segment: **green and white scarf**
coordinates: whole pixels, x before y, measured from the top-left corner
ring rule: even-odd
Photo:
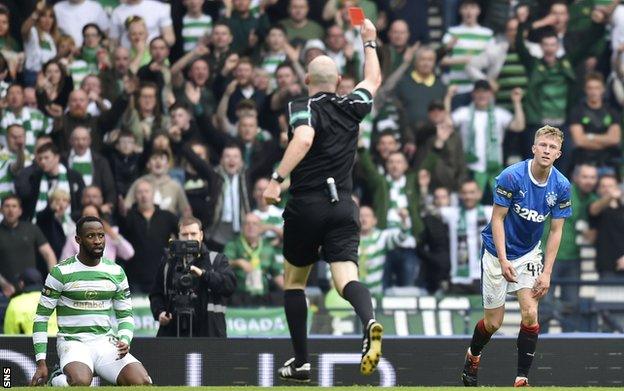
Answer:
[[[486,169],[488,172],[493,171],[498,171],[501,167],[502,158],[501,153],[501,147],[502,140],[500,140],[498,132],[496,128],[496,119],[494,111],[494,105],[490,104],[487,109],[486,142]],[[474,125],[475,119],[475,109],[474,104],[470,104],[469,108],[470,112],[470,118],[468,126],[467,139],[467,147],[465,155],[466,162],[470,164],[479,161],[476,149],[476,134]]]
[[[69,167],[74,170],[80,173],[83,179],[86,186],[90,186],[93,181],[93,173],[94,171],[92,158],[92,154],[89,148],[86,153],[81,156],[77,155],[73,149],[72,149],[70,153],[69,160]]]
[[[59,163],[59,171],[56,178],[52,178],[44,173],[41,179],[39,190],[38,198],[35,211],[39,212],[45,209],[48,204],[48,196],[55,190],[60,189],[65,191],[71,196],[70,187],[67,175],[67,168],[63,165]],[[71,212],[71,202],[68,208],[68,212]]]
[[[482,205],[478,205],[476,209],[476,225],[468,226],[467,215],[468,211],[462,207],[459,210],[459,216],[457,221],[456,238],[456,256],[451,258],[451,280],[455,283],[462,283],[471,282],[474,277],[475,263],[479,263],[478,254],[478,250],[481,246],[479,232],[488,224],[488,218]],[[476,249],[472,249],[473,253],[477,254],[477,259],[470,259],[471,249],[469,243],[469,231],[473,231],[477,241]]]
[[[401,228],[401,219],[398,213],[400,209],[408,208],[408,200],[406,192],[406,177],[404,176],[397,180],[393,180],[388,174],[386,177],[389,187],[389,200],[390,198],[389,208],[387,214],[387,228]],[[411,227],[411,222],[408,222],[408,226]]]

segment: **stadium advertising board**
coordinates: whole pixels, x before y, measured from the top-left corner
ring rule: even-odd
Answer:
[[[282,338],[254,339],[172,339],[137,338],[132,344],[132,353],[142,361],[157,385],[196,385],[213,386],[246,385],[272,386],[282,384],[275,374],[276,369],[292,355],[290,341]],[[348,338],[313,338],[310,342],[311,361],[313,366],[313,383],[322,386],[363,385],[392,386],[440,386],[459,385],[459,376],[468,340],[460,338],[388,338],[384,345],[384,356],[377,375],[362,377],[359,373],[359,339]],[[621,386],[624,360],[624,338],[545,338],[541,340],[531,378],[534,386]],[[485,352],[480,373],[480,384],[501,386],[510,385],[515,376],[515,338],[495,338]],[[0,366],[11,368],[13,386],[24,385],[34,372],[35,368],[31,339],[22,337],[0,337]],[[58,362],[54,350],[55,342],[50,339],[48,361],[50,366]]]

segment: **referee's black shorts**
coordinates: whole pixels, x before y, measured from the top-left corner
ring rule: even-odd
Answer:
[[[339,194],[340,202],[331,204],[326,194],[296,195],[289,199],[283,214],[284,222],[284,230],[283,253],[286,260],[292,265],[301,267],[310,265],[319,260],[319,248],[322,248],[322,259],[329,263],[340,261],[351,261],[357,264],[358,260],[359,232],[360,232],[359,209],[351,197],[350,193]]]

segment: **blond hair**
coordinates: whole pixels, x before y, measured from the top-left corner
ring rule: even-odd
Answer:
[[[548,125],[542,126],[544,127],[539,128],[535,134],[534,141],[535,141],[540,137],[544,136],[549,137],[553,137],[557,139],[560,143],[561,146],[563,146],[564,136],[563,132],[558,128]]]
[[[64,199],[69,202],[71,199],[70,194],[66,191],[62,189],[58,188],[56,188],[49,194],[48,199],[50,204],[54,201],[58,199]]]

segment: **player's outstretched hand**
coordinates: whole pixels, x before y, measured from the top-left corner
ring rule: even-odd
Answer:
[[[548,292],[550,285],[550,277],[547,273],[543,273],[538,276],[532,289],[532,296],[538,299],[542,297]]]
[[[45,385],[46,382],[48,377],[48,369],[46,363],[42,360],[38,362],[36,371],[30,383],[31,386],[40,386]]]
[[[517,282],[517,278],[515,269],[512,264],[512,263],[507,260],[503,260],[501,261],[500,261],[502,273],[503,277],[509,282]]]
[[[125,342],[121,340],[120,339],[117,343],[118,353],[118,359],[122,359],[129,351],[129,345]]]
[[[263,197],[268,204],[275,204],[281,201],[280,195],[281,191],[280,184],[272,179],[263,193]]]

